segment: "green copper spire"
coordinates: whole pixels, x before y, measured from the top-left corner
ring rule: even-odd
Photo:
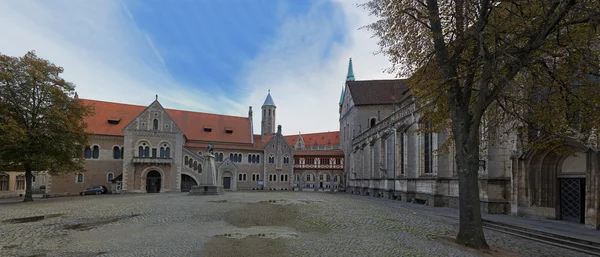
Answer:
[[[344,87],[342,87],[341,96],[340,95],[340,100],[339,104],[342,104],[344,99]]]
[[[354,73],[353,71],[352,60],[350,57],[348,68],[347,76],[346,81],[355,81]]]

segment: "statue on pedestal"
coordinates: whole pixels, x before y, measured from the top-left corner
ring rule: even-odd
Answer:
[[[191,195],[214,195],[223,194],[224,191],[222,186],[218,185],[217,180],[217,171],[215,163],[214,148],[214,144],[210,143],[207,147],[206,153],[204,155],[203,171],[201,175],[200,185],[194,186],[191,189],[189,193]]]

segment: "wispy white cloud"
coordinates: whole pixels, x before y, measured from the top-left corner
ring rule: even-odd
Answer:
[[[334,0],[340,9],[330,17],[318,11],[318,3],[309,14],[288,19],[280,26],[276,41],[263,47],[261,54],[245,66],[245,76],[239,79],[249,96],[236,100],[223,89],[208,92],[198,89],[217,85],[186,85],[173,79],[167,70],[161,51],[153,42],[152,37],[139,29],[128,6],[117,0],[92,0],[80,1],[64,0],[42,1],[19,0],[15,1],[0,1],[0,30],[3,38],[0,42],[0,53],[20,56],[31,50],[65,68],[64,78],[76,84],[80,97],[101,100],[146,105],[151,102],[157,93],[163,105],[170,108],[246,116],[249,105],[254,106],[255,114],[260,114],[260,107],[269,88],[278,107],[277,123],[282,125],[286,134],[321,131],[338,130],[338,102],[346,71],[348,58],[353,57],[356,78],[360,80],[394,77],[382,71],[390,65],[383,56],[374,56],[377,47],[369,32],[357,29],[373,21],[365,11],[356,6],[356,1]],[[335,29],[330,20],[346,22],[346,34],[349,40],[334,44],[326,58],[321,57]],[[260,115],[255,115],[255,133],[260,133]],[[168,49],[170,55],[188,57],[176,49]]]
[[[46,58],[65,69],[64,78],[75,83],[80,97],[85,98],[145,105],[154,100],[154,95],[158,94],[162,104],[166,107],[199,111],[223,113],[235,113],[240,109],[239,105],[220,106],[221,102],[230,101],[225,95],[213,96],[199,90],[195,87],[177,82],[167,72],[164,60],[150,37],[138,29],[131,13],[121,1],[107,0],[72,1],[68,0],[39,1],[18,0],[20,1],[0,1],[0,30],[3,38],[0,42],[0,53],[16,56],[21,56],[30,50],[35,50],[40,57]]]
[[[249,97],[246,101],[255,105],[262,104],[269,88],[277,107],[277,123],[282,125],[284,134],[289,134],[339,130],[339,119],[338,104],[342,88],[345,82],[348,60],[352,57],[356,79],[360,80],[393,78],[395,76],[383,72],[390,64],[384,56],[372,54],[379,49],[369,31],[358,29],[374,21],[362,7],[355,6],[363,1],[348,1],[336,0],[335,2],[341,9],[341,13],[335,13],[333,18],[325,16],[318,12],[319,5],[306,15],[288,20],[281,26],[278,37],[274,44],[265,47],[259,57],[248,64],[248,76],[245,81],[250,88]],[[345,33],[349,40],[334,45],[326,59],[322,59],[322,52],[328,43],[327,41],[335,31],[332,24],[325,21],[340,19],[346,20],[346,29]],[[255,133],[260,133],[260,116],[256,116],[259,120],[255,124]]]

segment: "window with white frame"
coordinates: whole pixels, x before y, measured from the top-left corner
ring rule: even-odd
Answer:
[[[84,181],[84,175],[81,173],[79,173],[76,178],[76,182],[79,183],[83,183]]]
[[[288,175],[286,174],[281,174],[280,177],[280,181],[288,181]]]

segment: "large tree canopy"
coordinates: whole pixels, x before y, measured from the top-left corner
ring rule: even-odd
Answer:
[[[600,126],[600,83],[598,79],[600,50],[599,38],[600,0],[569,0],[559,1],[537,0],[522,1],[478,0],[372,0],[362,6],[380,19],[367,27],[379,40],[380,52],[387,56],[393,65],[388,71],[410,78],[411,91],[422,106],[420,111],[431,125],[428,129],[450,133],[455,150],[459,184],[460,227],[457,242],[474,248],[487,248],[481,224],[478,179],[480,138],[482,129],[525,129],[536,132],[531,141],[531,146],[557,144],[567,136],[587,135]]]
[[[31,182],[33,170],[44,170],[52,174],[82,171],[83,167],[82,148],[88,141],[88,136],[83,118],[91,114],[92,110],[75,97],[75,86],[60,77],[63,69],[46,60],[39,57],[33,52],[29,52],[22,57],[13,57],[5,55],[0,55],[0,143],[0,170],[25,170],[26,180],[26,188],[25,201],[31,201]]]

